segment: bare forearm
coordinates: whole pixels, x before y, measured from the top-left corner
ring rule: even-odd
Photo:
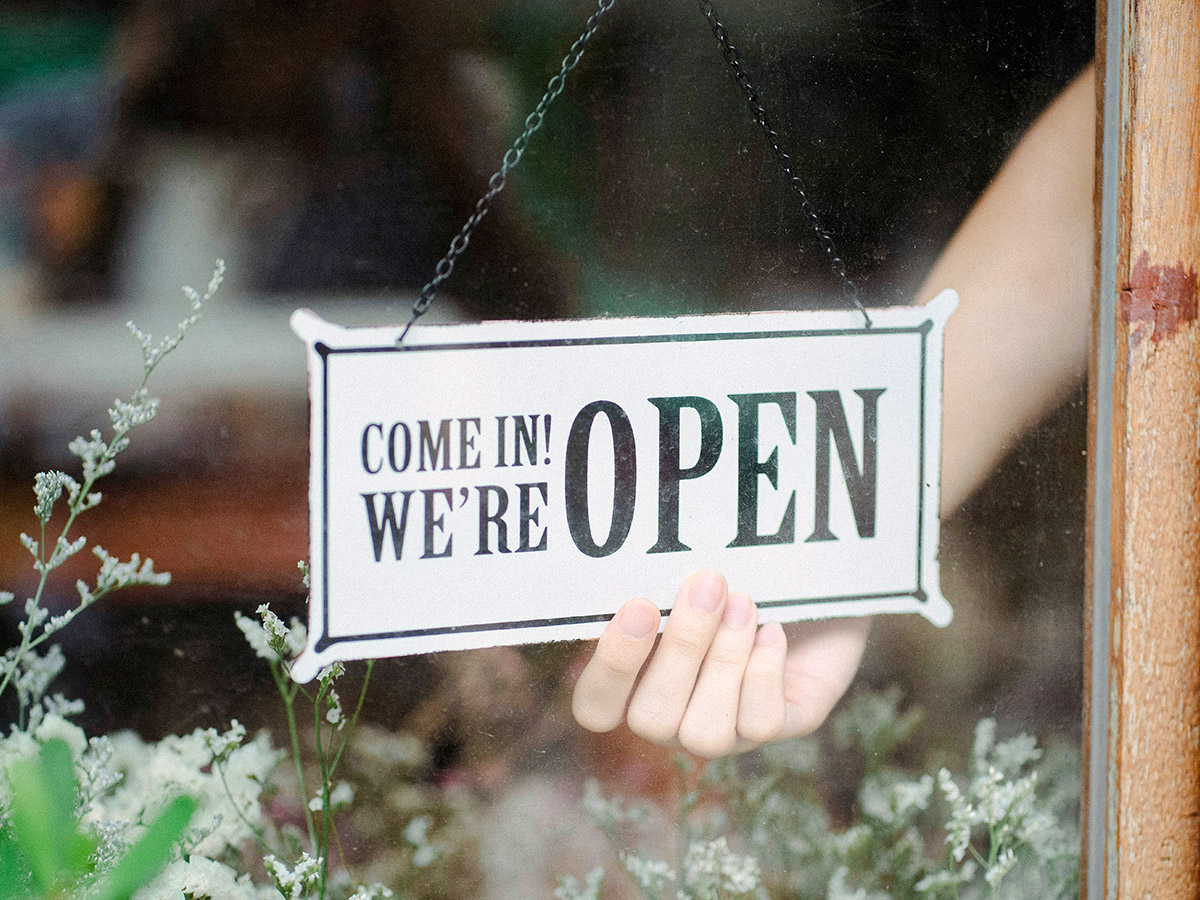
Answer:
[[[925,281],[918,298],[922,303],[946,287],[957,289],[962,303],[946,328],[941,505],[943,516],[958,506],[984,478],[1015,439],[1053,408],[1085,371],[1093,254],[1094,87],[1090,67],[1045,111],[1021,141],[962,225]]]
[[[927,279],[918,299],[925,301],[947,286],[958,290],[962,302],[946,329],[943,429],[942,513],[953,510],[980,482],[1014,439],[1047,412],[1084,371],[1092,263],[1092,187],[1094,102],[1091,71],[1082,74],[1035,123],[956,234]],[[867,621],[858,619],[792,625],[786,635],[773,623],[755,631],[757,613],[750,598],[730,591],[717,573],[699,573],[686,582],[655,650],[659,610],[643,599],[626,604],[610,624],[575,688],[574,709],[578,722],[595,731],[609,730],[625,720],[642,737],[711,756],[810,731],[819,725],[849,685],[866,643]]]

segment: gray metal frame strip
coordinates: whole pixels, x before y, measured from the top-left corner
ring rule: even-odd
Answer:
[[[1109,820],[1110,775],[1110,635],[1112,483],[1113,387],[1115,360],[1117,230],[1118,140],[1121,111],[1121,78],[1124,0],[1107,0],[1105,70],[1096,74],[1104,79],[1104,111],[1100,184],[1099,307],[1096,378],[1094,470],[1092,553],[1091,693],[1085,702],[1090,703],[1089,760],[1085,789],[1088,793],[1088,871],[1084,874],[1089,899],[1103,898],[1110,830],[1116,823]],[[1116,896],[1115,858],[1109,871],[1109,896]]]

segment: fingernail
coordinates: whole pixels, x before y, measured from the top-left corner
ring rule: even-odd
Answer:
[[[629,604],[621,610],[619,625],[622,634],[631,639],[640,640],[648,636],[657,625],[658,616],[657,611],[652,605],[645,601],[637,601]]]
[[[782,628],[778,623],[773,622],[767,624],[760,628],[756,636],[755,644],[759,646],[768,646],[776,644],[785,638]]]
[[[736,629],[744,627],[751,621],[754,609],[752,601],[745,593],[729,593],[723,615],[723,621],[726,626]]]
[[[713,613],[719,608],[724,599],[725,591],[725,583],[723,577],[715,572],[703,572],[696,575],[690,587],[689,601],[696,610],[703,613]]]

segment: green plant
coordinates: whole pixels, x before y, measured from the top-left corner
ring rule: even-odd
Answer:
[[[42,896],[48,900],[86,895],[91,900],[128,900],[136,890],[151,881],[167,863],[178,840],[182,837],[197,804],[188,796],[175,797],[148,827],[140,839],[107,865],[99,865],[96,855],[100,843],[89,830],[80,826],[79,789],[71,751],[65,740],[55,739],[42,744],[37,758],[16,760],[7,771],[9,802],[6,821],[0,829],[0,900],[23,900]]]
[[[54,572],[86,545],[86,538],[74,534],[78,517],[102,501],[94,486],[114,470],[118,456],[129,446],[131,430],[154,418],[160,402],[149,395],[147,384],[162,359],[179,345],[221,283],[224,267],[219,262],[204,294],[184,288],[191,310],[172,335],[157,343],[132,323],[127,324],[142,349],[142,381],[127,401],[116,401],[109,411],[112,433],[107,439],[97,429],[69,446],[83,468],[78,478],[56,470],[36,474],[34,484],[38,537],[20,536],[32,557],[38,585],[25,603],[19,643],[0,656],[0,697],[12,687],[17,699],[17,719],[0,739],[0,900],[180,900],[269,900],[325,900],[334,893],[352,900],[388,900],[394,893],[379,883],[353,889],[345,868],[330,869],[331,849],[338,843],[334,815],[350,805],[355,791],[336,777],[358,723],[373,664],[369,664],[353,711],[344,710],[335,682],[345,672],[341,663],[321,671],[314,691],[291,682],[287,668],[304,644],[303,624],[284,625],[264,604],[260,623],[239,615],[238,623],[254,650],[267,661],[283,703],[304,831],[271,820],[263,799],[277,788],[274,776],[289,754],[273,749],[265,732],[251,739],[236,719],[224,733],[210,727],[148,743],[128,731],[88,738],[69,718],[83,709],[82,702],[46,694],[66,659],[50,638],[110,592],[135,584],[166,584],[170,577],[136,554],[123,562],[96,546],[100,567],[93,584],[77,581],[78,603],[56,616],[43,607]],[[407,872],[427,869],[441,856],[441,845],[429,837],[432,819],[413,809],[399,838],[407,848]],[[310,795],[306,783],[314,767],[318,788]],[[266,856],[245,853],[253,839]],[[2,592],[0,605],[15,601],[13,593]],[[255,883],[265,873],[275,885]]]
[[[41,605],[52,573],[86,546],[86,537],[70,535],[79,515],[101,503],[102,495],[93,490],[97,482],[114,471],[118,455],[129,447],[131,430],[155,418],[160,401],[150,396],[147,385],[159,362],[175,349],[199,319],[203,304],[214,296],[223,278],[224,264],[219,260],[204,295],[189,287],[183,289],[190,305],[190,314],[179,323],[175,333],[156,343],[131,321],[126,325],[141,346],[143,369],[141,382],[128,401],[117,399],[108,411],[113,434],[106,441],[98,428],[71,441],[68,450],[81,461],[81,481],[59,470],[37,473],[34,480],[35,512],[40,530],[37,540],[22,532],[20,539],[32,556],[38,579],[34,593],[25,600],[23,621],[19,622],[20,643],[0,656],[0,698],[11,687],[16,689],[19,709],[18,728],[35,724],[48,709],[43,703],[47,689],[65,664],[60,647],[52,644],[44,653],[38,649],[84,610],[113,591],[135,584],[168,584],[170,575],[154,571],[152,560],[133,555],[124,563],[98,546],[92,548],[101,563],[93,585],[77,581],[78,604],[55,616]],[[56,535],[50,525],[65,490],[66,514]],[[15,601],[15,594],[0,590],[0,606]]]
[[[153,419],[159,402],[149,395],[147,384],[162,359],[178,346],[222,281],[223,264],[218,263],[205,294],[184,288],[191,309],[174,333],[158,343],[131,322],[127,323],[142,351],[142,380],[128,401],[116,400],[109,413],[112,432],[107,441],[97,429],[70,442],[69,451],[81,461],[80,479],[57,470],[37,473],[33,486],[39,534],[36,539],[22,532],[21,541],[32,556],[38,584],[24,604],[19,643],[0,656],[0,697],[11,688],[16,692],[17,719],[0,746],[0,899],[86,897],[90,900],[125,900],[155,877],[169,861],[196,807],[195,800],[176,791],[154,797],[157,815],[149,816],[149,805],[142,805],[136,821],[108,825],[83,822],[84,813],[93,813],[100,798],[120,781],[120,776],[104,767],[113,753],[104,740],[89,743],[65,718],[83,709],[81,703],[46,693],[66,662],[59,646],[47,642],[82,612],[109,593],[134,584],[167,584],[170,575],[154,571],[152,561],[135,554],[123,562],[98,546],[92,550],[101,562],[93,584],[77,581],[78,603],[57,616],[42,605],[53,573],[86,545],[86,538],[71,534],[79,516],[100,503],[103,496],[92,488],[115,469],[116,459],[129,445],[133,429]],[[67,500],[57,528],[51,527],[64,492]],[[15,594],[0,591],[0,605],[14,602]]]
[[[1035,896],[1048,900],[1078,897],[1078,754],[1059,745],[1045,752],[1026,734],[998,743],[993,719],[979,721],[965,775],[955,776],[945,767],[914,776],[893,762],[919,728],[920,712],[900,709],[898,691],[859,694],[830,725],[835,752],[821,752],[815,739],[805,738],[767,747],[752,755],[716,760],[697,771],[689,758],[679,757],[680,789],[674,809],[679,845],[673,861],[656,852],[634,851],[644,822],[661,822],[668,811],[602,797],[594,783],[585,792],[584,807],[615,848],[619,863],[646,900],[994,900]],[[845,778],[846,771],[860,771],[852,821],[840,827],[829,810],[824,787]],[[605,873],[596,869],[583,882],[564,877],[555,895],[561,900],[597,900]]]
[[[112,471],[132,432],[159,409],[146,384],[163,357],[178,345],[222,280],[219,264],[205,294],[186,289],[192,310],[173,335],[157,344],[130,323],[143,353],[143,380],[129,400],[114,403],[108,440],[96,430],[69,445],[83,466],[79,479],[56,470],[37,474],[34,485],[38,537],[22,536],[37,575],[37,587],[25,601],[19,644],[0,656],[0,694],[15,692],[17,719],[0,739],[0,900],[305,900],[457,897],[469,895],[470,875],[445,863],[471,841],[462,791],[428,781],[428,747],[364,724],[354,742],[374,663],[369,663],[352,709],[344,706],[337,690],[345,669],[339,664],[322,671],[312,689],[291,682],[287,668],[306,641],[302,622],[284,623],[263,604],[257,620],[238,615],[237,624],[256,653],[266,661],[282,702],[290,752],[275,750],[265,732],[251,739],[236,720],[223,732],[208,728],[150,743],[126,731],[89,738],[68,720],[83,704],[47,694],[65,659],[50,638],[101,597],[130,584],[164,584],[169,577],[135,554],[124,562],[96,547],[100,565],[93,584],[77,582],[78,604],[54,617],[42,606],[52,574],[86,545],[74,532],[78,517],[102,501],[94,486]],[[1077,756],[1059,747],[1045,751],[1025,735],[997,742],[995,722],[981,721],[963,774],[935,766],[917,774],[896,763],[921,724],[918,711],[901,709],[896,692],[860,695],[831,723],[832,752],[823,752],[812,738],[789,742],[703,767],[680,758],[678,800],[670,809],[608,800],[591,784],[584,805],[614,846],[619,866],[647,900],[990,900],[1030,896],[1058,900],[1078,894]],[[380,880],[354,888],[338,827],[385,850],[363,867]],[[566,876],[554,894],[561,900],[599,900],[606,873],[596,868],[581,881]],[[829,802],[828,784],[846,782],[846,771],[858,772],[853,810]],[[658,831],[673,814],[677,848],[638,846],[641,830]],[[338,776],[349,769],[371,808],[355,801],[356,790]],[[294,782],[295,817],[285,808]]]
[[[287,852],[273,845],[263,829],[255,829],[255,837],[267,854],[266,867],[284,898],[313,897],[324,900],[328,895],[330,847],[335,814],[353,801],[353,791],[349,784],[334,779],[357,726],[375,663],[370,659],[352,712],[347,716],[334,682],[346,671],[340,662],[327,667],[318,674],[315,693],[290,679],[288,669],[305,644],[305,627],[297,619],[287,626],[264,604],[257,609],[261,622],[236,613],[235,622],[259,657],[266,661],[284,707],[296,785],[303,801],[308,850],[301,848],[296,840],[290,841]],[[297,703],[302,697],[311,707],[312,731],[319,785],[311,800],[307,783]],[[304,583],[308,587],[308,567],[301,561]],[[284,863],[280,857],[291,858],[291,864]]]

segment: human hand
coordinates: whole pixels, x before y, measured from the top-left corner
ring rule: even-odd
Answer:
[[[687,751],[710,758],[751,749],[759,744],[807,734],[819,727],[850,684],[865,648],[869,619],[839,619],[788,626],[788,635],[777,622],[757,628],[757,609],[746,594],[728,591],[724,578],[714,571],[701,571],[686,579],[655,648],[660,612],[648,600],[634,599],[622,606],[601,636],[594,653],[575,685],[572,708],[579,725],[596,732],[610,731],[626,720],[632,732],[654,743],[682,746]]]

